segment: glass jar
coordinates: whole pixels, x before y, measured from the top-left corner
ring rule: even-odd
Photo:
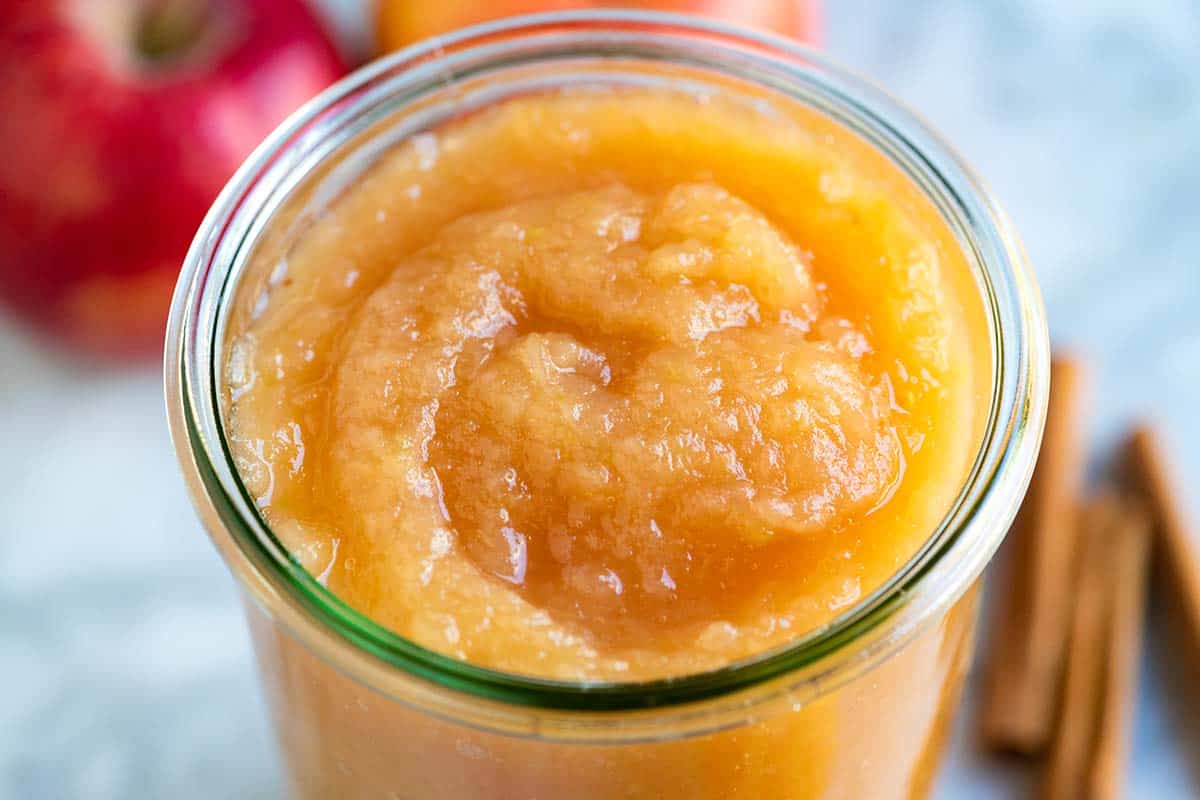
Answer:
[[[819,56],[788,41],[676,16],[622,12],[584,12],[526,17],[480,26],[415,47],[366,67],[314,100],[275,132],[241,168],[211,209],[189,253],[172,308],[166,352],[166,391],[172,434],[197,510],[244,592],[259,663],[294,793],[301,797],[438,798],[760,798],[891,798],[923,796],[928,790],[968,666],[976,620],[979,578],[1016,513],[1037,456],[1048,390],[1048,340],[1043,310],[1028,264],[1007,219],[974,176],[942,141],[887,96]],[[422,648],[348,608],[292,559],[264,522],[239,479],[224,436],[226,332],[238,287],[262,264],[276,260],[322,210],[382,152],[438,123],[513,95],[579,83],[659,84],[787,98],[816,110],[878,150],[917,186],[953,232],[972,268],[988,316],[993,373],[986,433],[967,482],[924,548],[888,582],[828,624],[776,651],[708,673],[646,683],[574,684],[491,671]]]

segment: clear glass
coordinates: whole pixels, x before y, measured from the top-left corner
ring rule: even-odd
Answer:
[[[978,579],[1016,513],[1034,464],[1044,419],[1049,372],[1045,317],[1026,259],[1002,211],[952,151],[914,117],[876,89],[793,43],[682,17],[626,12],[582,12],[520,18],[470,29],[371,64],[317,98],[276,131],[243,166],[211,209],[190,251],[172,308],[167,340],[166,391],[172,435],[198,512],[245,593],[259,663],[294,791],[299,797],[462,798],[862,798],[920,797],[927,792],[968,663],[975,627]],[[817,110],[878,149],[918,186],[953,231],[973,269],[990,324],[994,376],[987,430],[970,477],[924,548],[891,580],[833,621],[776,651],[708,673],[655,682],[581,685],[490,671],[424,649],[346,607],[292,560],[263,521],[236,474],[223,434],[222,381],[227,325],[239,313],[237,289],[264,263],[273,263],[320,212],[385,149],[440,122],[513,95],[578,83],[662,85],[783,97]]]

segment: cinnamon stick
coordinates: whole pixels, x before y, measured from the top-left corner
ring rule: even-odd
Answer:
[[[1186,626],[1192,638],[1191,646],[1196,655],[1194,660],[1200,666],[1200,543],[1186,516],[1181,497],[1172,478],[1160,438],[1149,425],[1141,425],[1132,433],[1126,448],[1126,462],[1135,484],[1142,492],[1151,514],[1155,532],[1155,556],[1171,588],[1171,595],[1178,603]]]
[[[1078,535],[1075,505],[1082,486],[1085,448],[1081,419],[1083,372],[1080,362],[1068,357],[1055,357],[1051,371],[1051,393],[1043,444],[1031,487],[1012,535],[1010,581],[999,603],[998,629],[985,686],[982,731],[986,745],[1032,755],[1043,750],[1051,736],[1069,623]]]
[[[1091,800],[1117,800],[1123,793],[1134,702],[1137,690],[1147,589],[1147,576],[1151,541],[1149,518],[1139,505],[1126,505],[1110,548],[1111,578],[1110,592],[1112,605],[1108,631],[1106,670],[1102,689],[1100,715],[1088,783]]]
[[[1082,517],[1082,555],[1068,640],[1059,722],[1042,782],[1042,797],[1046,800],[1083,800],[1095,730],[1100,717],[1099,697],[1104,677],[1106,618],[1109,611],[1108,594],[1110,587],[1108,540],[1120,511],[1114,496],[1107,494],[1090,503]]]

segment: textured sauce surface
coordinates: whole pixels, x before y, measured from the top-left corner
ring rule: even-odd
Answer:
[[[784,113],[718,97],[698,98],[661,90],[576,90],[515,99],[410,140],[384,156],[339,196],[288,251],[245,285],[231,334],[227,374],[228,427],[238,469],[270,524],[306,567],[351,605],[420,644],[485,666],[560,678],[635,680],[703,671],[783,644],[855,605],[916,553],[956,496],[978,446],[991,367],[978,291],[949,230],[891,165],[849,134],[807,112]]]

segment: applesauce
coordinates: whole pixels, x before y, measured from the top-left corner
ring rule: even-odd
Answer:
[[[278,536],[330,589],[363,613],[424,646],[495,669],[575,680],[649,679],[697,673],[754,655],[820,626],[878,586],[916,553],[961,487],[980,438],[990,369],[978,292],[943,226],[899,187],[878,179],[877,167],[809,120],[776,117],[731,98],[666,91],[578,89],[515,99],[412,139],[375,165],[299,242],[254,300],[258,313],[232,337],[229,380],[231,444],[246,485]]]
[[[769,798],[922,796],[928,788],[972,647],[977,577],[1015,510],[1033,462],[1044,402],[1041,313],[1006,228],[979,239],[899,144],[863,134],[862,110],[799,101],[742,77],[624,61],[588,63],[589,79],[552,83],[538,61],[500,94],[434,81],[453,98],[436,115],[414,100],[415,125],[378,124],[362,159],[303,160],[322,136],[282,134],[255,169],[310,169],[280,206],[265,192],[229,195],[194,258],[228,258],[229,279],[210,284],[198,261],[177,296],[174,334],[211,315],[213,369],[187,364],[208,345],[179,338],[184,386],[176,426],[210,529],[257,604],[249,608],[258,656],[294,790],[303,797]],[[646,17],[598,15],[597,38],[639,31]],[[514,44],[561,19],[574,36],[587,15],[510,24]],[[716,36],[672,20],[663,41]],[[373,77],[344,90],[369,108]],[[1006,325],[1018,331],[1006,350],[995,339]],[[305,126],[344,106],[331,98]],[[999,297],[989,270],[997,269],[1011,296]],[[222,300],[205,303],[208,286],[222,286]],[[254,244],[220,249],[235,234]]]

